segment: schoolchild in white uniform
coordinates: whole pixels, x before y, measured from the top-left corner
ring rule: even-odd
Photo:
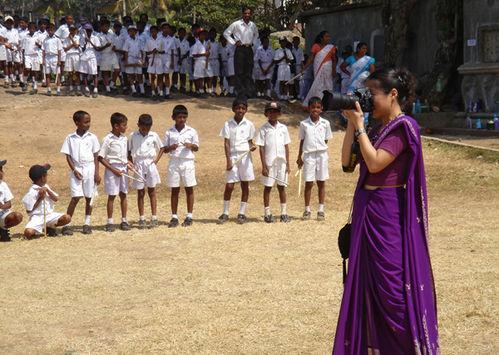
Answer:
[[[120,69],[118,58],[115,51],[113,49],[115,42],[115,34],[110,29],[110,21],[104,18],[100,23],[100,28],[101,32],[97,35],[99,39],[99,48],[97,49],[99,53],[99,65],[107,94],[110,94],[119,75]]]
[[[150,36],[147,40],[145,46],[144,51],[148,59],[148,67],[147,71],[149,75],[150,79],[151,87],[151,95],[153,100],[159,98],[157,97],[162,97],[162,93],[163,91],[161,87],[162,83],[163,69],[162,57],[163,49],[163,42],[158,35],[158,27],[154,25],[150,27]],[[157,92],[158,96],[155,96]]]
[[[72,219],[76,207],[81,197],[85,198],[85,216],[83,228],[83,234],[91,234],[91,216],[92,208],[91,201],[96,192],[97,186],[100,182],[98,155],[100,149],[100,145],[97,136],[89,131],[91,120],[90,115],[84,111],[76,111],[73,115],[73,120],[76,126],[76,131],[68,135],[65,139],[60,152],[66,156],[66,160],[71,171],[69,180],[70,184],[71,199],[67,209],[67,213]],[[64,235],[73,235],[72,227],[68,225],[61,230]]]
[[[303,168],[303,172],[305,183],[305,210],[303,214],[303,219],[310,219],[311,215],[310,201],[313,184],[317,183],[319,198],[319,205],[317,215],[317,220],[325,220],[324,206],[325,200],[325,182],[329,179],[328,164],[328,142],[332,137],[331,127],[329,122],[320,116],[322,109],[322,101],[319,97],[314,97],[309,100],[308,107],[310,115],[307,119],[301,121],[299,131],[300,144],[297,163],[299,169]]]
[[[91,24],[88,23],[83,26],[84,36],[80,39],[81,43],[82,53],[80,59],[80,67],[79,71],[82,75],[83,79],[83,83],[85,87],[84,91],[84,95],[89,97],[90,95],[89,81],[93,81],[93,88],[92,97],[95,98],[98,96],[98,67],[97,54],[100,47],[101,49],[100,40],[94,32]]]
[[[278,66],[277,76],[277,80],[279,84],[280,93],[278,98],[281,100],[289,100],[289,96],[288,98],[289,86],[285,83],[291,79],[291,73],[290,64],[293,59],[293,56],[290,50],[286,47],[288,42],[286,38],[282,37],[279,40],[280,48],[275,51],[274,63]]]
[[[208,52],[209,52],[208,63],[206,70],[205,86],[206,86],[208,94],[212,96],[216,96],[216,91],[218,78],[220,74],[220,56],[219,43],[216,41],[217,33],[215,28],[211,28],[208,35],[208,40],[205,42],[205,46]]]
[[[43,43],[48,34],[47,28],[49,23],[46,19],[42,19],[38,21],[38,29],[36,32],[36,34],[39,39],[40,44],[44,44]],[[38,53],[39,61],[40,65],[41,65],[43,58],[43,53],[41,45],[38,48]],[[41,66],[41,77],[43,77],[43,69]]]
[[[174,66],[173,70],[172,79],[171,89],[176,92],[177,90],[178,92],[179,85],[180,59],[180,47],[181,45],[179,37],[177,35],[177,30],[176,26],[171,25],[171,34],[173,38],[174,44]]]
[[[14,26],[14,19],[10,16],[6,16],[4,22],[5,28],[2,35],[5,39],[4,45],[6,52],[5,82],[6,85],[10,84],[15,86],[15,72],[18,68],[21,61],[21,56],[19,50],[19,34],[18,30]]]
[[[54,211],[54,203],[58,201],[59,195],[51,189],[47,183],[48,179],[47,173],[51,165],[33,165],[29,171],[29,176],[33,183],[26,195],[23,198],[22,202],[29,216],[29,220],[24,231],[24,236],[28,239],[34,238],[44,233],[50,236],[56,236],[58,232],[54,229],[59,226],[64,226],[71,222],[71,218],[69,215],[60,213]]]
[[[142,71],[143,59],[143,49],[140,41],[137,36],[137,27],[131,24],[128,28],[128,37],[125,41],[123,46],[125,71],[128,77],[129,85],[132,91],[132,96],[137,96],[135,84],[138,82],[141,96],[145,94]]]
[[[48,35],[42,44],[43,56],[42,64],[43,64],[47,89],[47,95],[51,97],[51,89],[50,84],[51,78],[51,74],[55,74],[56,76],[57,95],[60,96],[61,81],[60,74],[61,57],[63,50],[62,42],[59,38],[55,36],[55,24],[49,24],[48,29]]]
[[[16,66],[16,71],[19,75],[20,86],[22,87],[23,91],[26,91],[26,85],[24,74],[24,60],[23,49],[22,45],[24,38],[29,34],[28,27],[28,22],[27,18],[23,17],[19,19],[18,29],[17,27],[19,40],[18,50],[16,54],[19,59],[19,63]]]
[[[12,205],[13,195],[7,184],[4,180],[4,167],[8,161],[5,160],[0,160],[0,242],[6,242],[11,240],[9,232],[9,228],[11,228],[21,223],[23,219],[22,214],[18,212],[12,211]]]
[[[7,69],[6,68],[6,62],[7,56],[6,51],[7,53],[6,44],[6,28],[0,24],[0,70],[1,70],[5,73]],[[6,76],[4,79],[4,87],[8,87],[9,85],[8,79]]]
[[[24,59],[24,78],[28,78],[31,74],[32,82],[32,89],[31,94],[37,93],[37,78],[39,74],[41,67],[38,54],[42,43],[41,43],[40,39],[36,34],[36,25],[34,22],[30,22],[28,28],[28,33],[23,39],[21,43]],[[28,86],[25,82],[23,86],[23,91],[27,91]]]
[[[186,85],[187,75],[189,72],[189,63],[190,45],[186,37],[186,31],[184,28],[180,28],[178,32],[180,44],[179,49],[180,52],[179,63],[180,91],[182,93],[186,93]]]
[[[265,107],[265,116],[268,118],[268,122],[261,126],[256,137],[256,144],[259,148],[262,165],[262,183],[264,187],[263,199],[264,203],[264,218],[265,222],[270,223],[274,222],[270,207],[270,194],[272,188],[276,182],[279,195],[281,209],[280,222],[289,222],[289,218],[287,214],[286,197],[286,193],[285,188],[288,181],[288,175],[290,171],[289,156],[289,145],[291,141],[287,127],[278,121],[281,114],[281,108],[278,102],[270,102]]]
[[[304,61],[304,55],[303,50],[300,46],[300,37],[296,36],[294,36],[292,42],[293,47],[292,45],[291,51],[293,55],[295,62],[294,67],[295,65],[294,75],[301,73],[303,67]],[[299,79],[295,79],[293,83],[292,89],[293,91],[293,96],[298,99],[299,93]]]
[[[255,76],[256,81],[257,95],[259,98],[264,96],[271,97],[271,84],[270,82],[272,78],[273,72],[273,62],[275,54],[273,49],[270,47],[268,37],[261,38],[262,44],[256,51],[254,58],[254,62],[257,64]]]
[[[121,75],[120,79],[121,89],[123,90],[127,88],[128,82],[126,75],[124,63],[124,53],[123,48],[125,39],[128,35],[127,31],[123,27],[121,23],[116,21],[113,25],[114,36],[113,37],[113,50],[117,56],[120,69],[120,73]],[[116,84],[116,81],[113,83]]]
[[[72,16],[68,15],[64,17],[65,23],[60,26],[55,33],[56,37],[58,37],[61,41],[62,43],[69,35],[69,27],[74,24],[74,20]],[[61,74],[65,71],[64,67],[65,67],[66,54],[64,51],[61,56]]]
[[[249,197],[249,182],[254,180],[254,169],[251,156],[251,151],[255,151],[256,147],[253,142],[255,134],[255,128],[253,123],[244,117],[248,109],[247,102],[241,99],[235,99],[232,105],[232,109],[234,113],[234,117],[226,121],[220,133],[220,137],[224,138],[224,145],[226,161],[226,182],[223,199],[224,198],[223,214],[218,217],[218,223],[222,224],[228,220],[229,216],[230,199],[236,183],[240,182],[242,192],[239,213],[237,217],[237,221],[240,225],[246,222],[246,210]]]
[[[163,68],[163,75],[162,88],[164,91],[165,98],[168,98],[170,94],[171,80],[171,76],[174,70],[174,65],[175,43],[174,39],[171,35],[171,28],[169,24],[163,23],[161,26],[162,33],[160,37],[163,55],[162,53],[161,57]]]
[[[207,34],[207,30],[200,28],[198,31],[198,38],[196,38],[195,44],[191,47],[190,54],[193,59],[193,75],[196,88],[196,93],[202,96],[205,94],[204,85],[204,81],[206,77],[206,72],[208,64],[208,58],[209,54],[204,44],[206,40]]]
[[[63,42],[63,49],[66,54],[66,59],[65,63],[64,68],[67,74],[67,78],[69,82],[69,95],[76,95],[81,96],[80,77],[79,73],[80,69],[80,53],[81,55],[80,38],[76,26],[72,25],[69,28],[69,35]]]
[[[107,205],[107,216],[108,218],[105,230],[112,233],[115,229],[113,217],[113,206],[116,195],[120,196],[121,220],[120,229],[126,231],[130,230],[130,226],[127,221],[127,204],[128,182],[127,172],[129,167],[133,167],[133,165],[127,161],[128,155],[128,140],[125,134],[127,129],[127,117],[123,114],[117,112],[112,114],[110,119],[112,130],[104,139],[99,154],[99,160],[106,168],[104,175],[104,186],[105,192],[108,196]]]
[[[163,144],[159,136],[156,132],[150,131],[153,123],[152,117],[148,114],[141,114],[138,120],[138,130],[131,134],[128,143],[128,160],[133,163],[134,169],[139,180],[132,180],[132,187],[137,190],[137,201],[140,218],[138,227],[142,229],[146,227],[146,221],[144,213],[145,188],[147,191],[150,200],[152,217],[151,218],[150,227],[158,227],[156,187],[161,181],[157,167],[157,162],[162,155],[158,154],[162,151]],[[155,29],[154,25],[150,27],[151,36]]]

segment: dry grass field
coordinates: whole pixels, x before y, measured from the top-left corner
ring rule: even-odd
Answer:
[[[221,213],[224,169],[223,147],[217,133],[230,114],[230,99],[198,100],[182,97],[162,103],[132,99],[100,97],[96,99],[18,95],[17,91],[0,89],[0,159],[7,159],[6,178],[15,196],[14,209],[22,210],[21,199],[31,184],[26,173],[33,163],[49,162],[53,165],[48,182],[62,196],[56,210],[65,211],[69,199],[68,172],[64,157],[59,152],[64,137],[74,129],[71,114],[81,108],[92,114],[92,131],[101,138],[109,131],[109,115],[117,110],[129,116],[129,130],[135,129],[138,114],[151,113],[155,121],[153,129],[162,135],[171,124],[171,110],[176,103],[185,103],[190,111],[188,123],[198,130],[202,142],[196,163],[199,186],[196,190],[195,223],[191,228],[168,229],[163,223],[169,219],[169,194],[163,183],[159,196],[161,226],[155,230],[107,233],[96,229],[91,237],[77,233],[72,237],[44,238],[27,242],[16,237],[11,243],[0,243],[0,353],[330,353],[332,345],[342,291],[340,258],[336,242],[337,231],[346,221],[356,177],[341,172],[339,160],[342,132],[336,132],[330,146],[330,167],[325,222],[301,221],[302,202],[297,195],[297,181],[293,177],[288,192],[291,223],[267,225],[263,222],[262,189],[258,181],[252,184],[247,225],[241,226],[232,221],[223,226],[215,225],[215,219]],[[499,354],[498,275],[499,271],[499,167],[497,158],[433,143],[426,143],[425,154],[429,191],[431,239],[430,245],[438,297],[440,336],[443,354]],[[285,112],[283,121],[290,123],[293,162],[297,151],[297,122],[304,114]],[[264,122],[262,101],[250,101],[249,117],[258,127]],[[93,216],[94,227],[105,224],[105,198],[102,191]],[[137,222],[136,192],[129,194],[129,220]],[[73,221],[80,229],[83,219],[83,210],[80,204]],[[274,213],[278,215],[278,199],[275,191],[271,201]],[[231,206],[232,218],[237,212],[239,192]],[[182,194],[180,216],[185,217],[185,200]],[[166,156],[161,163],[163,180],[167,162]],[[258,174],[260,166],[258,156],[254,155]],[[12,231],[19,236],[23,226]]]

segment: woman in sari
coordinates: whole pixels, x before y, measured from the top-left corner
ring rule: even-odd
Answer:
[[[384,355],[439,354],[438,329],[435,292],[428,248],[427,194],[421,140],[417,123],[414,119],[403,113],[402,109],[410,107],[415,88],[415,78],[406,69],[385,69],[372,73],[366,82],[373,95],[373,116],[379,123],[366,135],[363,113],[358,102],[356,110],[344,112],[348,123],[342,150],[342,162],[345,167],[349,165],[352,143],[355,136],[360,146],[360,176],[354,196],[348,269],[334,343],[333,354],[338,355],[379,354]]]
[[[317,36],[314,44],[311,49],[311,54],[304,66],[302,70],[302,75],[313,62],[313,68],[314,80],[303,102],[303,107],[308,107],[308,100],[312,97],[316,97],[323,98],[323,92],[326,91],[333,92],[333,79],[336,74],[336,46],[330,43],[331,41],[331,37],[327,31],[322,31]]]
[[[357,45],[356,53],[348,57],[342,64],[340,68],[345,74],[349,75],[349,79],[347,82],[347,92],[352,93],[356,90],[363,87],[366,80],[369,75],[375,71],[375,59],[367,55],[368,48],[367,43],[361,42]]]

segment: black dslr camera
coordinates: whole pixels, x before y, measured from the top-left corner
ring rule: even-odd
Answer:
[[[368,113],[373,112],[373,100],[371,92],[368,88],[362,88],[357,90],[351,95],[346,95],[338,93],[334,93],[324,92],[323,107],[328,111],[348,110],[355,109],[355,102],[359,102],[360,105],[363,112]]]

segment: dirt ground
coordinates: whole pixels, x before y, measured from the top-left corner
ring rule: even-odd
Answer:
[[[339,161],[342,132],[336,132],[330,144],[330,165],[325,222],[301,221],[302,201],[297,195],[297,180],[292,176],[289,192],[288,210],[294,219],[290,224],[263,224],[262,188],[258,181],[252,184],[247,225],[239,226],[232,221],[223,226],[216,225],[215,220],[221,212],[224,170],[223,147],[217,133],[230,115],[230,99],[197,100],[183,96],[163,103],[133,99],[101,97],[94,99],[18,95],[17,91],[0,89],[0,159],[8,159],[5,179],[15,194],[14,209],[22,211],[21,200],[31,184],[26,173],[31,164],[49,162],[53,165],[48,182],[62,197],[55,209],[65,211],[69,199],[68,172],[64,157],[59,152],[64,137],[74,129],[71,117],[75,110],[87,110],[92,116],[92,131],[102,139],[109,129],[109,115],[117,110],[129,116],[129,129],[133,130],[139,113],[150,113],[155,121],[153,129],[162,135],[172,123],[170,117],[173,106],[178,103],[186,104],[190,113],[188,123],[199,131],[201,143],[196,162],[199,185],[196,189],[195,222],[191,228],[168,229],[164,224],[155,230],[107,233],[96,229],[91,237],[77,233],[72,237],[44,238],[27,242],[18,238],[0,245],[0,330],[0,353],[7,353],[278,353],[327,353],[331,351],[342,291],[340,258],[336,240],[338,230],[346,221],[357,174],[342,174]],[[436,144],[425,144],[425,153],[430,205],[431,253],[437,291],[442,354],[499,354],[499,315],[498,308],[499,166],[497,162],[470,157],[459,150]],[[285,112],[282,121],[290,123],[292,161],[296,160],[298,141],[296,124],[304,114]],[[159,215],[163,223],[169,219],[169,194],[163,183],[159,190]],[[250,101],[249,117],[258,127],[264,122],[262,101]],[[105,198],[102,191],[93,215],[93,224],[100,227],[105,223]],[[136,224],[138,216],[135,204],[136,192],[129,194],[130,220]],[[83,208],[79,205],[73,222],[80,228],[83,220]],[[274,214],[278,214],[277,192],[273,192],[271,203]],[[232,218],[237,213],[239,192],[231,205]],[[180,219],[185,217],[185,198],[182,194]],[[164,180],[167,161],[166,156],[160,164]],[[259,158],[254,155],[258,174],[260,170]],[[12,230],[18,235],[22,226]]]

